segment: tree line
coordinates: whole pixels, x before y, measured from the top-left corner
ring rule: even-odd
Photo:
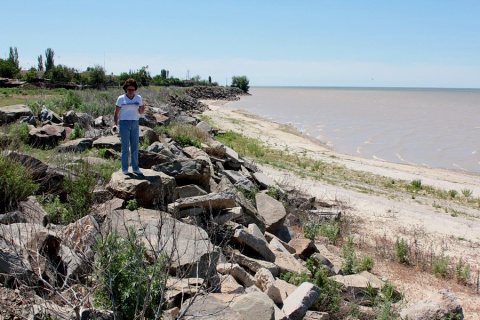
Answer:
[[[160,74],[152,76],[148,70],[148,66],[144,66],[137,70],[130,70],[119,75],[107,75],[105,70],[101,65],[96,65],[89,67],[83,72],[77,70],[77,69],[60,64],[56,65],[54,59],[55,53],[52,48],[47,48],[44,55],[39,55],[37,67],[32,66],[27,72],[22,74],[19,59],[18,51],[16,47],[10,47],[9,52],[9,57],[5,60],[0,58],[0,77],[23,80],[32,83],[36,82],[39,78],[46,79],[53,84],[73,84],[101,89],[110,86],[115,86],[129,78],[134,78],[143,86],[153,85],[164,86],[190,86],[194,85],[213,86],[218,86],[218,82],[213,82],[210,76],[206,80],[197,75],[189,79],[184,80],[171,76],[168,70],[162,69]],[[233,76],[231,86],[240,88],[247,93],[249,89],[249,79],[245,76]],[[39,76],[42,71],[43,75]]]

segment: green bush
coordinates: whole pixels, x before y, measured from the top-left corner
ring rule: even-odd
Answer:
[[[79,138],[83,138],[84,136],[84,130],[80,128],[79,124],[75,122],[74,127],[70,134],[69,138],[70,140],[74,140]]]
[[[329,271],[323,268],[323,267],[318,261],[313,258],[309,258],[306,262],[307,267],[313,276],[311,282],[320,288],[321,294],[317,300],[314,305],[315,309],[326,312],[333,313],[338,311],[342,300],[340,295],[341,291],[341,288],[339,284],[333,280],[329,278]]]
[[[199,148],[201,148],[201,142],[207,142],[210,138],[208,133],[192,125],[178,122],[174,122],[168,126],[165,131],[167,132],[170,137],[183,147],[192,146]]]
[[[449,196],[453,199],[455,198],[458,193],[456,190],[452,189],[448,191]]]
[[[342,270],[345,275],[355,274],[357,267],[357,259],[353,242],[353,238],[349,236],[347,243],[342,246],[342,257],[344,258],[344,262],[342,266]]]
[[[64,187],[67,194],[68,208],[68,212],[62,219],[62,224],[67,224],[75,221],[89,214],[93,203],[94,197],[93,191],[98,179],[96,174],[90,170],[88,164],[82,164],[77,168],[77,172],[66,177],[64,181]]]
[[[295,272],[288,272],[286,273],[280,274],[279,278],[287,282],[296,286],[298,286],[305,282],[309,282],[312,280],[306,272],[301,272],[303,273],[299,274]]]
[[[17,162],[10,159],[3,153],[0,153],[0,213],[4,213],[17,207],[19,202],[26,200],[28,196],[35,194],[39,187],[39,185],[33,181],[30,171]]]
[[[442,254],[439,256],[434,256],[433,259],[432,266],[432,270],[435,276],[437,276],[446,277],[448,274],[449,256],[445,256],[442,251]]]
[[[370,272],[373,268],[375,263],[374,262],[373,258],[370,256],[366,256],[359,261],[358,265],[357,272],[365,271],[369,271]]]
[[[43,203],[43,207],[46,212],[50,222],[56,224],[61,224],[64,220],[69,214],[68,206],[60,201],[60,196],[49,196],[44,198],[42,202]]]
[[[320,224],[313,222],[305,222],[303,226],[303,233],[304,237],[313,241],[314,241],[319,232],[320,226]]]
[[[137,319],[145,304],[146,308],[145,318],[155,318],[163,300],[164,284],[167,276],[166,257],[161,255],[155,264],[149,264],[146,260],[146,247],[131,227],[126,238],[122,238],[117,232],[110,233],[104,241],[98,239],[96,250],[99,258],[96,260],[95,277],[99,285],[94,294],[95,306],[111,310],[122,315],[124,319]]]
[[[29,134],[30,129],[27,123],[14,123],[9,126],[8,131],[8,140],[13,143],[17,140],[23,142],[21,143],[26,143],[28,142]]]
[[[127,202],[126,209],[131,210],[129,211],[134,211],[139,209],[139,207],[140,207],[137,199],[132,199],[128,201]]]
[[[314,274],[314,279],[313,283],[320,288],[321,294],[314,304],[315,309],[325,312],[334,313],[338,311],[340,307],[342,300],[341,293],[341,288],[339,284],[335,281],[329,278],[329,272],[324,269],[318,269]]]
[[[238,191],[242,193],[253,205],[256,205],[256,195],[259,191],[259,189],[257,188],[250,189],[246,189],[242,187],[238,187]]]
[[[399,240],[398,237],[395,244],[395,251],[396,257],[400,263],[408,264],[409,263],[408,254],[408,246],[407,241],[402,238],[402,239]]]
[[[333,244],[337,243],[340,233],[340,227],[338,223],[334,221],[320,223],[312,222],[308,222],[303,225],[303,231],[304,237],[311,240],[315,240],[316,237],[319,236],[327,237]]]
[[[470,277],[470,273],[471,273],[469,264],[464,264],[462,258],[460,258],[455,268],[455,277],[457,281],[463,283],[467,283]]]

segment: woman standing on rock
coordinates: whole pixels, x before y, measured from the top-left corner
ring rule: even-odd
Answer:
[[[129,78],[124,83],[123,87],[125,94],[119,96],[117,100],[114,115],[114,132],[118,125],[120,135],[122,152],[121,161],[122,172],[128,175],[129,159],[129,153],[131,156],[131,163],[133,172],[139,175],[143,175],[139,167],[138,157],[139,139],[139,118],[141,113],[142,115],[146,109],[141,96],[134,94],[138,88],[136,80]]]

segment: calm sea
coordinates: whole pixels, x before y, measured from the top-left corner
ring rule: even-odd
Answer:
[[[255,87],[250,89],[251,96],[242,97],[240,101],[230,102],[229,106],[243,109],[276,122],[294,125],[303,133],[311,136],[325,143],[338,152],[369,158],[382,159],[387,161],[461,170],[480,174],[480,89],[443,89],[381,88]]]

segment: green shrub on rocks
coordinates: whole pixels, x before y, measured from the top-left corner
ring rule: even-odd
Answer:
[[[166,260],[164,256],[159,257],[156,263],[150,264],[146,262],[146,250],[145,245],[134,230],[130,228],[126,237],[122,237],[116,232],[112,232],[104,239],[98,239],[96,250],[99,257],[96,261],[95,276],[99,286],[94,293],[95,306],[114,311],[117,316],[123,315],[123,319],[152,318],[159,319],[163,302],[163,294],[167,275]]]
[[[33,181],[30,171],[16,162],[8,158],[4,153],[0,153],[0,213],[4,213],[16,207],[20,201],[26,200],[28,196],[35,194],[39,187],[39,185]]]

